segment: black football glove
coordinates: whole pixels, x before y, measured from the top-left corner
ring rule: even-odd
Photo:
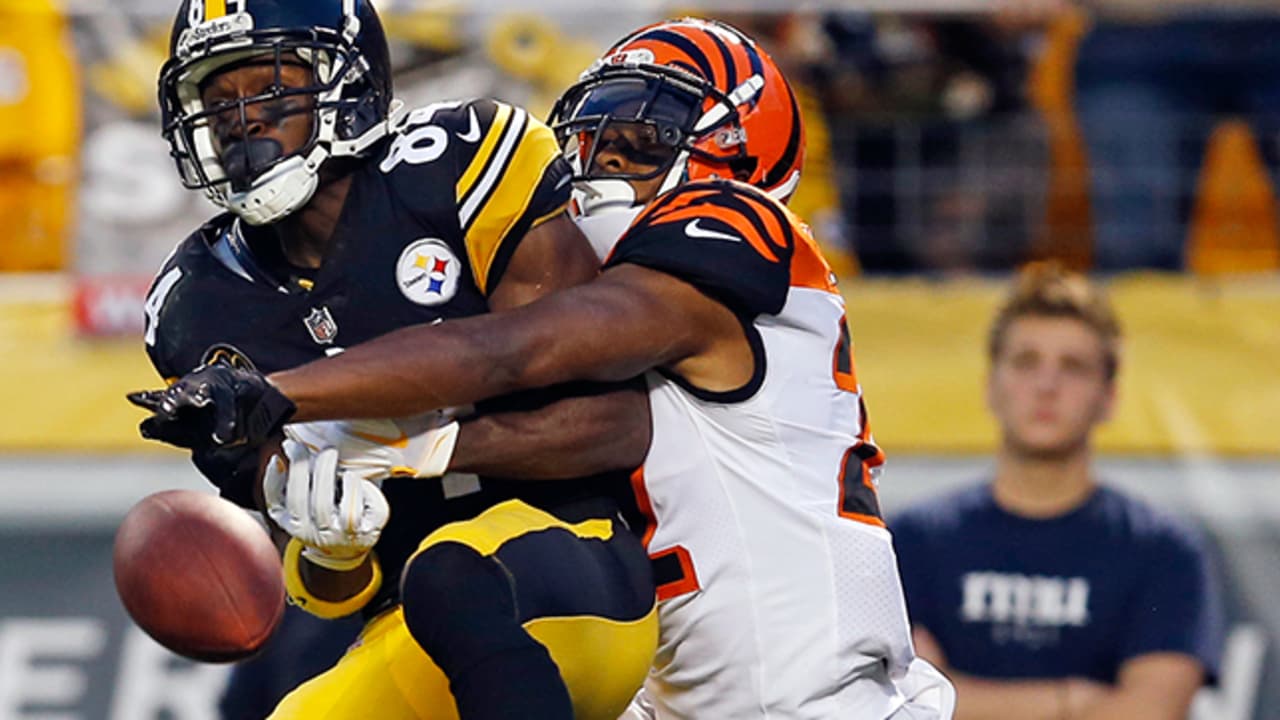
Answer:
[[[130,402],[154,413],[140,424],[141,436],[192,449],[206,449],[212,446],[227,447],[246,445],[256,447],[262,444],[284,425],[296,410],[296,406],[256,370],[233,367],[221,362],[201,366],[165,389],[130,393],[127,397]]]
[[[192,461],[195,466],[219,491],[220,496],[242,507],[249,509],[257,509],[254,491],[258,484],[259,458],[259,448],[246,444],[233,447],[214,446],[192,450]]]

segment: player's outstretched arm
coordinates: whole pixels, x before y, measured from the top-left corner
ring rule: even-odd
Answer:
[[[216,443],[259,443],[286,421],[403,417],[443,408],[461,406],[526,389],[578,381],[621,382],[662,366],[710,392],[740,388],[753,374],[752,352],[741,321],[727,306],[673,275],[624,262],[588,283],[550,294],[513,310],[441,323],[401,329],[328,358],[271,375],[270,382],[247,370],[210,366],[189,374],[164,391],[134,394],[130,400],[155,413],[143,423],[144,436],[168,440],[160,431],[191,431],[189,426],[207,424]],[[544,290],[556,288],[549,271],[540,282]]]
[[[611,269],[593,282],[557,293],[515,310],[427,326],[406,328],[351,348],[339,356],[320,360],[269,376],[276,388],[297,406],[295,420],[407,416],[439,408],[463,405],[529,388],[550,386],[578,380],[622,381],[657,367],[678,365],[682,375],[710,389],[726,379],[712,368],[717,345],[746,345],[740,323],[727,308],[674,276],[627,263]],[[742,384],[737,377],[725,389]]]
[[[637,379],[626,383],[575,384],[507,397],[481,407],[481,414],[462,420],[448,470],[531,480],[550,480],[585,476],[612,470],[629,470],[640,465],[647,454],[650,430],[649,409],[642,380]],[[489,296],[490,310],[499,311],[522,307],[551,293],[590,281],[599,275],[599,263],[577,226],[562,214],[532,229],[517,247],[507,269]]]

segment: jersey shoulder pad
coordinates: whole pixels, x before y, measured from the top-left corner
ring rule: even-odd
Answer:
[[[213,278],[224,276],[229,268],[218,258],[214,249],[215,240],[226,231],[233,219],[228,215],[220,215],[193,232],[177,245],[164,262],[149,287],[143,306],[144,316],[144,346],[157,372],[166,379],[179,376],[197,365],[199,358],[190,354],[196,350],[183,340],[201,320],[210,307],[219,307],[221,297],[230,303],[235,289],[226,283],[213,282]]]
[[[562,211],[569,201],[571,170],[562,156],[552,130],[522,108],[491,99],[484,98],[433,104],[410,112],[394,136],[379,167],[388,174],[402,165],[444,164],[429,187],[443,193],[443,183],[451,183],[457,227],[463,238],[477,285],[485,292],[495,285],[521,236],[540,222]]]
[[[779,202],[752,187],[732,181],[714,180],[684,184],[655,199],[634,221],[606,262],[606,267],[628,262],[670,273],[715,296],[736,312],[750,316],[780,313],[791,284],[791,263],[802,229],[792,214]]]

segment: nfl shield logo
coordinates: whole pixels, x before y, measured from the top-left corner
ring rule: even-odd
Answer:
[[[303,320],[314,342],[321,344],[329,344],[333,343],[338,332],[338,328],[328,308],[324,307],[317,309],[313,308],[308,316]]]

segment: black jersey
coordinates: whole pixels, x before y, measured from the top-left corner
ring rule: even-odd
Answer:
[[[211,346],[231,345],[265,373],[292,367],[405,326],[486,312],[488,291],[497,284],[518,241],[533,224],[560,211],[567,204],[569,171],[548,128],[519,108],[486,100],[428,106],[408,114],[395,134],[385,141],[380,152],[355,170],[350,191],[336,228],[333,250],[312,278],[278,271],[272,237],[226,213],[215,218],[182,242],[163,266],[146,302],[146,347],[154,366],[166,378],[177,377],[198,366]]]
[[[353,172],[351,187],[335,231],[333,248],[319,269],[311,273],[287,266],[272,233],[246,225],[230,214],[219,215],[182,242],[161,269],[146,301],[145,349],[164,378],[180,377],[219,352],[240,358],[265,373],[293,367],[406,326],[486,313],[488,292],[497,285],[521,237],[538,222],[562,211],[568,201],[570,171],[549,128],[521,109],[488,99],[430,105],[409,113],[376,154]],[[445,522],[466,518],[497,501],[517,496],[547,510],[601,495],[616,495],[627,486],[625,475],[610,482],[597,478],[551,483],[512,483],[483,478],[480,492],[445,501],[439,482],[391,478],[382,486],[394,510],[376,549],[388,578],[395,576],[424,535]],[[246,487],[226,487],[227,478],[211,477],[227,497],[246,504]],[[394,593],[397,583],[389,580],[383,593]]]

